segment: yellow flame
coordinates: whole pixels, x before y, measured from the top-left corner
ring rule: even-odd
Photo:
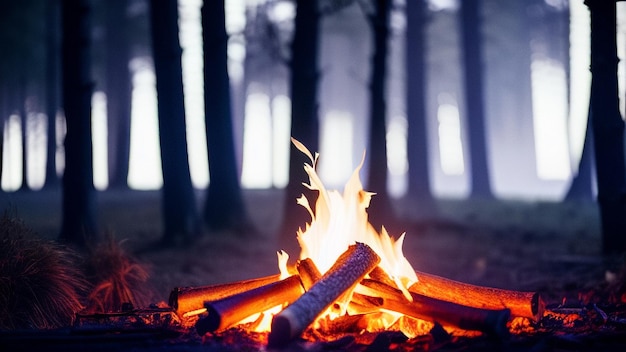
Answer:
[[[412,300],[407,288],[417,281],[415,271],[403,254],[402,247],[405,235],[401,235],[397,240],[390,236],[384,226],[379,234],[368,221],[367,209],[374,193],[364,191],[359,175],[365,155],[351,176],[342,193],[335,190],[327,190],[315,170],[319,154],[313,154],[300,142],[292,138],[293,145],[308,157],[311,163],[305,163],[304,168],[309,177],[309,183],[304,186],[319,193],[314,209],[304,195],[297,199],[297,203],[307,209],[311,217],[311,222],[306,224],[304,230],[298,229],[297,238],[301,248],[300,259],[311,258],[323,275],[348,247],[356,242],[362,242],[370,246],[381,258],[380,266],[404,293],[408,299]],[[239,322],[255,324],[254,331],[261,332],[270,330],[272,316],[281,311],[284,306],[280,305],[251,316]],[[368,322],[368,330],[388,328],[401,317],[400,313],[377,311],[377,318]],[[348,303],[351,293],[341,298],[347,301],[335,302],[341,307],[331,306],[323,316],[332,319],[345,313],[348,309]],[[277,255],[281,278],[284,279],[291,275],[287,266],[289,255],[283,251],[278,251]]]
[[[277,252],[278,265],[280,273],[280,280],[282,280],[287,278],[292,274],[290,274],[287,266],[289,257],[289,254],[282,250]]]
[[[303,195],[297,199],[297,203],[306,208],[311,216],[311,222],[306,224],[305,229],[298,229],[297,238],[301,248],[300,259],[311,258],[323,275],[333,264],[342,252],[348,249],[349,245],[359,242],[369,245],[381,258],[380,266],[393,280],[409,300],[408,287],[418,281],[415,271],[404,255],[402,249],[405,233],[396,240],[388,234],[384,226],[379,234],[368,221],[367,209],[374,194],[363,190],[359,174],[364,162],[365,154],[357,167],[346,184],[342,193],[335,190],[327,190],[321,181],[315,169],[319,154],[313,155],[303,144],[292,138],[293,144],[310,159],[311,163],[305,163],[304,168],[309,177],[309,183],[304,186],[319,193],[313,210],[308,199]]]

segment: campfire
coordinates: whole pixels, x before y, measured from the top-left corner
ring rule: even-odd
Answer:
[[[309,183],[303,185],[319,194],[313,206],[304,195],[297,200],[298,204],[307,209],[312,221],[296,232],[301,251],[295,265],[288,266],[289,255],[281,250],[278,255],[280,274],[213,286],[175,288],[170,295],[169,303],[186,327],[193,328],[201,335],[220,333],[232,328],[249,333],[266,333],[266,343],[271,347],[284,347],[296,339],[321,338],[325,336],[330,340],[344,333],[378,333],[382,331],[399,332],[408,339],[425,335],[437,327],[467,335],[483,334],[497,338],[509,336],[511,326],[535,323],[544,315],[545,305],[539,293],[513,291],[472,285],[416,271],[404,256],[402,248],[404,233],[396,239],[389,235],[384,227],[379,232],[368,222],[367,209],[374,194],[363,190],[359,175],[363,161],[354,171],[342,193],[326,189],[316,172],[318,154],[313,155],[307,148],[296,140],[292,140],[295,146],[311,160],[303,166],[309,177]]]
[[[296,201],[310,213],[311,221],[296,231],[301,249],[296,260],[289,261],[289,255],[283,251],[278,252],[278,274],[209,286],[173,288],[168,302],[161,302],[144,307],[134,307],[144,303],[121,296],[115,299],[115,306],[105,305],[77,312],[70,310],[63,317],[74,322],[57,330],[38,324],[38,330],[0,330],[0,346],[15,350],[38,350],[55,346],[56,350],[125,350],[153,348],[157,350],[176,350],[194,345],[211,350],[250,351],[281,349],[292,351],[369,351],[492,350],[577,350],[622,351],[626,341],[626,264],[617,272],[605,271],[605,280],[598,283],[595,270],[592,280],[577,277],[585,286],[563,287],[564,292],[544,287],[541,292],[523,292],[473,285],[415,270],[403,254],[404,234],[392,238],[383,226],[379,231],[369,224],[367,210],[374,194],[363,190],[359,175],[363,161],[355,170],[342,192],[327,190],[316,173],[318,157],[294,139],[295,146],[311,160],[303,166],[310,179],[304,186],[318,194],[315,203],[303,196]],[[46,314],[31,313],[28,297],[22,311],[28,313],[14,316],[35,323],[41,315],[56,320],[59,309],[41,310]],[[34,242],[4,241],[6,258],[19,259],[11,250],[32,247]],[[125,260],[124,273],[132,272],[132,280],[145,278],[142,270],[136,270],[134,262]],[[47,265],[43,260],[45,268],[66,278],[69,269]],[[58,258],[58,248],[54,247],[44,258]],[[97,286],[96,293],[107,293],[108,284]],[[42,289],[45,294],[59,292],[54,289]],[[116,281],[128,281],[129,277],[120,278]],[[45,308],[64,308],[51,305]]]

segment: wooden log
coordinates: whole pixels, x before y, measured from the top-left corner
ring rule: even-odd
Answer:
[[[356,284],[380,262],[380,258],[367,244],[357,243],[349,247],[337,260],[329,270],[306,292],[297,300],[275,316],[272,321],[271,331],[268,337],[268,343],[270,347],[283,347],[294,338],[299,335],[322,313],[339,297],[345,292],[352,289]]]
[[[296,264],[296,269],[301,278],[305,291],[307,291],[323,276],[311,258],[306,258],[302,260],[299,260]],[[348,290],[338,297],[329,309],[332,314],[340,315],[345,312],[344,305],[347,309],[351,295],[351,291]]]
[[[259,287],[212,302],[206,302],[205,306],[207,313],[202,315],[196,324],[196,330],[201,335],[210,332],[223,330],[254,314],[259,313],[276,306],[283,304],[288,304],[293,302],[301,296],[304,291],[299,276],[294,275],[282,280]]]
[[[213,301],[237,294],[278,281],[280,278],[280,274],[229,283],[216,285],[193,287],[178,287],[173,289],[169,297],[169,304],[176,312],[180,317],[186,313],[203,309],[205,301]]]
[[[438,322],[443,325],[451,325],[462,329],[479,331],[503,338],[509,335],[506,324],[510,316],[510,309],[492,309],[476,308],[421,295],[411,292],[412,302],[408,301],[400,290],[379,281],[363,279],[357,289],[358,293],[354,294],[353,301],[364,306],[370,305],[404,314],[411,317],[429,321]]]
[[[396,284],[384,270],[379,266],[378,266],[372,270],[369,274],[369,277],[373,280],[375,280],[386,284],[392,287],[396,287]]]
[[[311,258],[307,258],[300,260],[296,263],[296,269],[300,277],[305,290],[309,290],[322,276],[319,270]]]
[[[536,292],[526,292],[500,289],[482,286],[478,286],[460,282],[434,275],[416,271],[417,276],[419,281],[409,288],[410,292],[471,307],[490,309],[499,309],[508,308],[511,312],[512,316],[529,318],[536,322],[543,316],[545,309],[545,304],[540,295]]]

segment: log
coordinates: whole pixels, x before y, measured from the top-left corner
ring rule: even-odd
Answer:
[[[275,282],[280,281],[280,274],[229,283],[216,285],[193,287],[178,287],[173,289],[169,297],[169,304],[176,312],[180,317],[186,313],[200,310],[204,311],[204,303],[207,301],[213,301],[237,294]]]
[[[294,338],[298,336],[322,313],[339,297],[345,292],[350,290],[361,280],[380,262],[380,258],[367,244],[357,243],[349,247],[337,260],[329,270],[306,292],[297,300],[273,318],[270,333],[268,337],[268,346],[273,347],[284,347]]]
[[[434,275],[416,271],[418,282],[409,287],[410,292],[471,307],[490,309],[501,309],[508,308],[512,316],[519,317],[525,317],[537,322],[543,316],[545,309],[545,304],[539,293],[508,290],[473,285],[441,277]]]
[[[305,290],[309,290],[322,276],[317,267],[311,258],[304,258],[306,259],[300,260],[296,263],[296,269],[300,277]]]
[[[322,275],[316,265],[311,258],[306,258],[302,260],[299,260],[296,264],[296,269],[301,278],[305,291],[308,291],[322,276]],[[346,310],[342,307],[349,304],[348,303],[351,296],[351,291],[348,290],[338,297],[329,309],[332,314],[340,315]]]
[[[396,287],[396,284],[384,270],[379,266],[378,266],[372,270],[369,274],[369,277],[373,280],[375,280],[386,284],[392,287]]]
[[[354,293],[353,301],[364,306],[369,305],[392,311],[423,320],[437,322],[443,325],[451,325],[462,329],[479,331],[502,338],[508,337],[509,333],[506,324],[510,316],[510,309],[492,309],[476,308],[421,295],[411,292],[413,301],[408,301],[400,290],[379,281],[363,279],[356,291],[362,293]]]
[[[203,335],[208,332],[220,331],[232,326],[244,319],[254,314],[259,313],[279,305],[292,303],[301,296],[304,291],[299,276],[294,275],[282,280],[259,287],[212,302],[206,302],[204,306],[207,310],[206,314],[202,314],[196,325],[196,329],[199,334]]]

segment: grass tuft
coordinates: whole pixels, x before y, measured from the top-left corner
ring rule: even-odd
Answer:
[[[134,307],[147,307],[153,294],[147,283],[149,276],[147,266],[133,258],[122,248],[122,244],[109,235],[103,242],[91,249],[87,261],[87,267],[86,271],[90,281],[94,284],[94,288],[87,298],[87,305],[86,312],[92,313],[101,312],[120,312],[124,303],[130,303]]]
[[[6,213],[0,218],[0,329],[6,330],[25,329],[52,329],[72,325],[76,315],[83,307],[81,299],[89,287],[80,268],[80,257],[72,250],[55,242],[36,238],[31,230],[20,220]]]

